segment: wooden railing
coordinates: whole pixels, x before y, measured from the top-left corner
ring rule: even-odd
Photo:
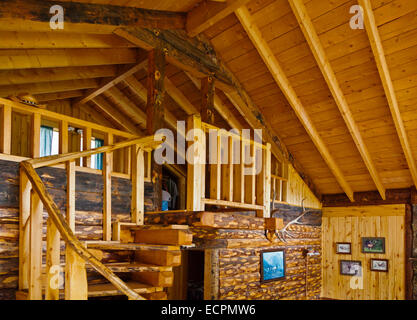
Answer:
[[[108,268],[99,261],[76,237],[74,233],[75,227],[75,161],[82,157],[86,158],[95,154],[104,153],[105,164],[103,170],[104,191],[103,196],[103,232],[104,240],[111,240],[111,155],[113,151],[131,147],[132,159],[132,222],[143,225],[144,189],[144,152],[149,152],[161,143],[161,137],[148,136],[144,138],[137,138],[111,145],[85,151],[33,159],[21,162],[20,177],[20,217],[19,272],[19,290],[28,290],[28,300],[40,300],[43,296],[43,287],[45,287],[45,299],[52,300],[59,299],[60,238],[64,240],[66,245],[65,260],[65,299],[87,299],[87,280],[85,262],[89,263],[93,268],[107,279],[120,291],[125,294],[131,299],[144,299],[129,287]],[[57,165],[65,163],[67,178],[67,188],[66,215],[64,216],[47,191],[45,186],[35,169],[41,167]],[[43,224],[42,215],[44,208],[48,213],[46,240],[47,244],[46,259],[46,284],[42,280],[42,228]]]
[[[192,155],[193,161],[188,157],[187,188],[187,210],[203,211],[206,205],[211,205],[240,208],[257,211],[258,216],[269,217],[270,213],[271,153],[270,143],[265,145],[249,139],[245,139],[239,135],[202,122],[200,116],[194,115],[188,119],[188,135],[193,128],[193,140],[189,144],[188,155]],[[211,132],[217,140],[217,150],[211,150],[211,155],[208,154],[209,142],[207,136]],[[216,159],[208,161],[214,154]],[[249,154],[253,161],[246,159]],[[208,167],[209,174],[205,171]]]
[[[42,124],[59,128],[59,154],[62,154],[74,151],[86,151],[91,149],[91,141],[94,137],[104,139],[104,145],[111,145],[115,142],[137,138],[137,135],[127,132],[107,127],[91,122],[64,115],[40,108],[15,102],[8,99],[0,98],[0,155],[7,159],[32,158],[38,158],[40,155],[40,131]],[[132,159],[130,148],[126,148],[112,155],[107,159],[111,166],[112,175],[127,178],[129,177],[132,169],[131,159]],[[76,160],[76,171],[81,171],[95,173],[100,173],[101,170],[93,169],[91,162],[91,156],[83,157],[82,167],[79,166],[79,159]],[[18,116],[26,116],[30,118],[30,123],[25,130],[16,131],[14,127]],[[82,144],[80,135],[76,137],[78,149],[74,150],[69,133],[69,127],[81,129],[82,133]],[[150,169],[151,157],[150,153],[145,152],[144,156],[146,161],[145,172],[145,181],[150,181],[151,177]],[[12,150],[14,146],[23,144],[23,142],[29,146],[27,152]]]

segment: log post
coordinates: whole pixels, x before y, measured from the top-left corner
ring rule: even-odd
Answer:
[[[164,50],[157,48],[150,51],[148,57],[147,89],[147,104],[146,108],[147,120],[147,133],[150,135],[154,135],[157,130],[164,127],[164,105],[165,89],[164,85],[165,69],[166,62]],[[162,166],[156,163],[153,156],[154,155],[154,151],[152,152],[151,173],[151,177],[154,188],[154,197],[157,211],[161,210],[162,202]]]
[[[11,106],[7,105],[3,105],[2,109],[0,106],[0,126],[1,124],[0,131],[0,153],[9,154],[11,154],[11,132],[12,117],[11,119],[12,114],[12,110]]]
[[[205,159],[206,146],[204,133],[202,129],[201,118],[199,115],[193,115],[188,118],[187,127],[190,135],[191,129],[193,134],[193,140],[188,142],[187,159],[187,210],[194,211],[204,211],[204,203],[203,199],[205,195],[205,166],[202,160]]]
[[[217,136],[217,146],[216,150],[211,150],[208,148],[206,148],[206,163],[209,164],[210,162],[210,152],[217,152],[216,156],[217,163],[212,164],[205,166],[205,175],[208,179],[205,179],[205,190],[208,190],[209,195],[211,199],[215,199],[220,200],[221,168],[221,162],[219,161],[221,154],[220,155],[221,144],[221,140],[220,136]],[[214,105],[215,83],[214,78],[210,76],[202,79],[201,82],[201,108],[200,112],[201,116],[201,121],[213,125],[214,123]]]
[[[132,186],[131,213],[132,222],[141,225],[144,223],[144,170],[145,163],[144,156],[144,151],[136,145],[131,147],[131,155],[132,159],[131,164],[132,164],[131,175]]]
[[[208,249],[203,252],[205,252],[205,257],[204,262],[205,260],[204,271],[204,300],[219,300],[219,249]]]
[[[201,110],[201,115],[202,121],[210,124],[214,124],[214,109],[215,111],[214,104],[215,85],[214,79],[210,76],[206,77],[201,80],[201,95],[202,99]]]

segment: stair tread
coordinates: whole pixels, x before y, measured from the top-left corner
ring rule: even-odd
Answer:
[[[110,296],[119,295],[123,295],[114,285],[110,283],[105,284],[94,284],[88,286],[88,296],[91,297]],[[160,291],[164,291],[162,287],[155,287],[145,284],[138,282],[126,282],[126,285],[131,289],[138,293],[151,293]]]
[[[112,250],[139,250],[137,251],[144,250],[171,250],[173,251],[181,249],[181,246],[167,245],[158,245],[138,243],[122,243],[115,241],[90,241],[92,242],[86,241],[87,248],[93,249]]]
[[[116,224],[124,228],[134,229],[157,230],[171,229],[178,230],[189,230],[189,226],[187,225],[176,224],[166,225],[155,224],[139,225],[135,223],[127,222],[123,222],[118,221],[113,223]]]
[[[130,263],[128,262],[117,262],[115,263],[106,263],[105,265],[114,272],[157,272],[172,271],[172,267],[166,266],[161,266],[143,263],[137,262]],[[86,265],[89,266],[87,267],[92,269],[92,265]]]

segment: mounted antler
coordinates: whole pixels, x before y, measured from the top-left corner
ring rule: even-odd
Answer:
[[[289,222],[284,228],[280,230],[275,233],[279,240],[283,242],[287,242],[287,237],[292,239],[295,238],[291,231],[288,230],[289,226],[297,224],[297,225],[301,225],[304,224],[298,221],[305,215],[313,211],[310,210],[308,211],[305,210],[304,205],[304,200],[306,199],[303,199],[302,202],[302,211],[303,213],[295,219]]]

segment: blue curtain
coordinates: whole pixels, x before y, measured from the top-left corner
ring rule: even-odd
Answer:
[[[93,159],[94,163],[94,168],[101,170],[102,170],[103,164],[103,153],[95,155],[94,155]],[[100,139],[95,138],[94,148],[102,147],[104,145],[104,141]]]
[[[45,126],[41,126],[40,133],[40,155],[41,157],[50,156],[52,152],[52,148],[53,128],[51,127]]]

